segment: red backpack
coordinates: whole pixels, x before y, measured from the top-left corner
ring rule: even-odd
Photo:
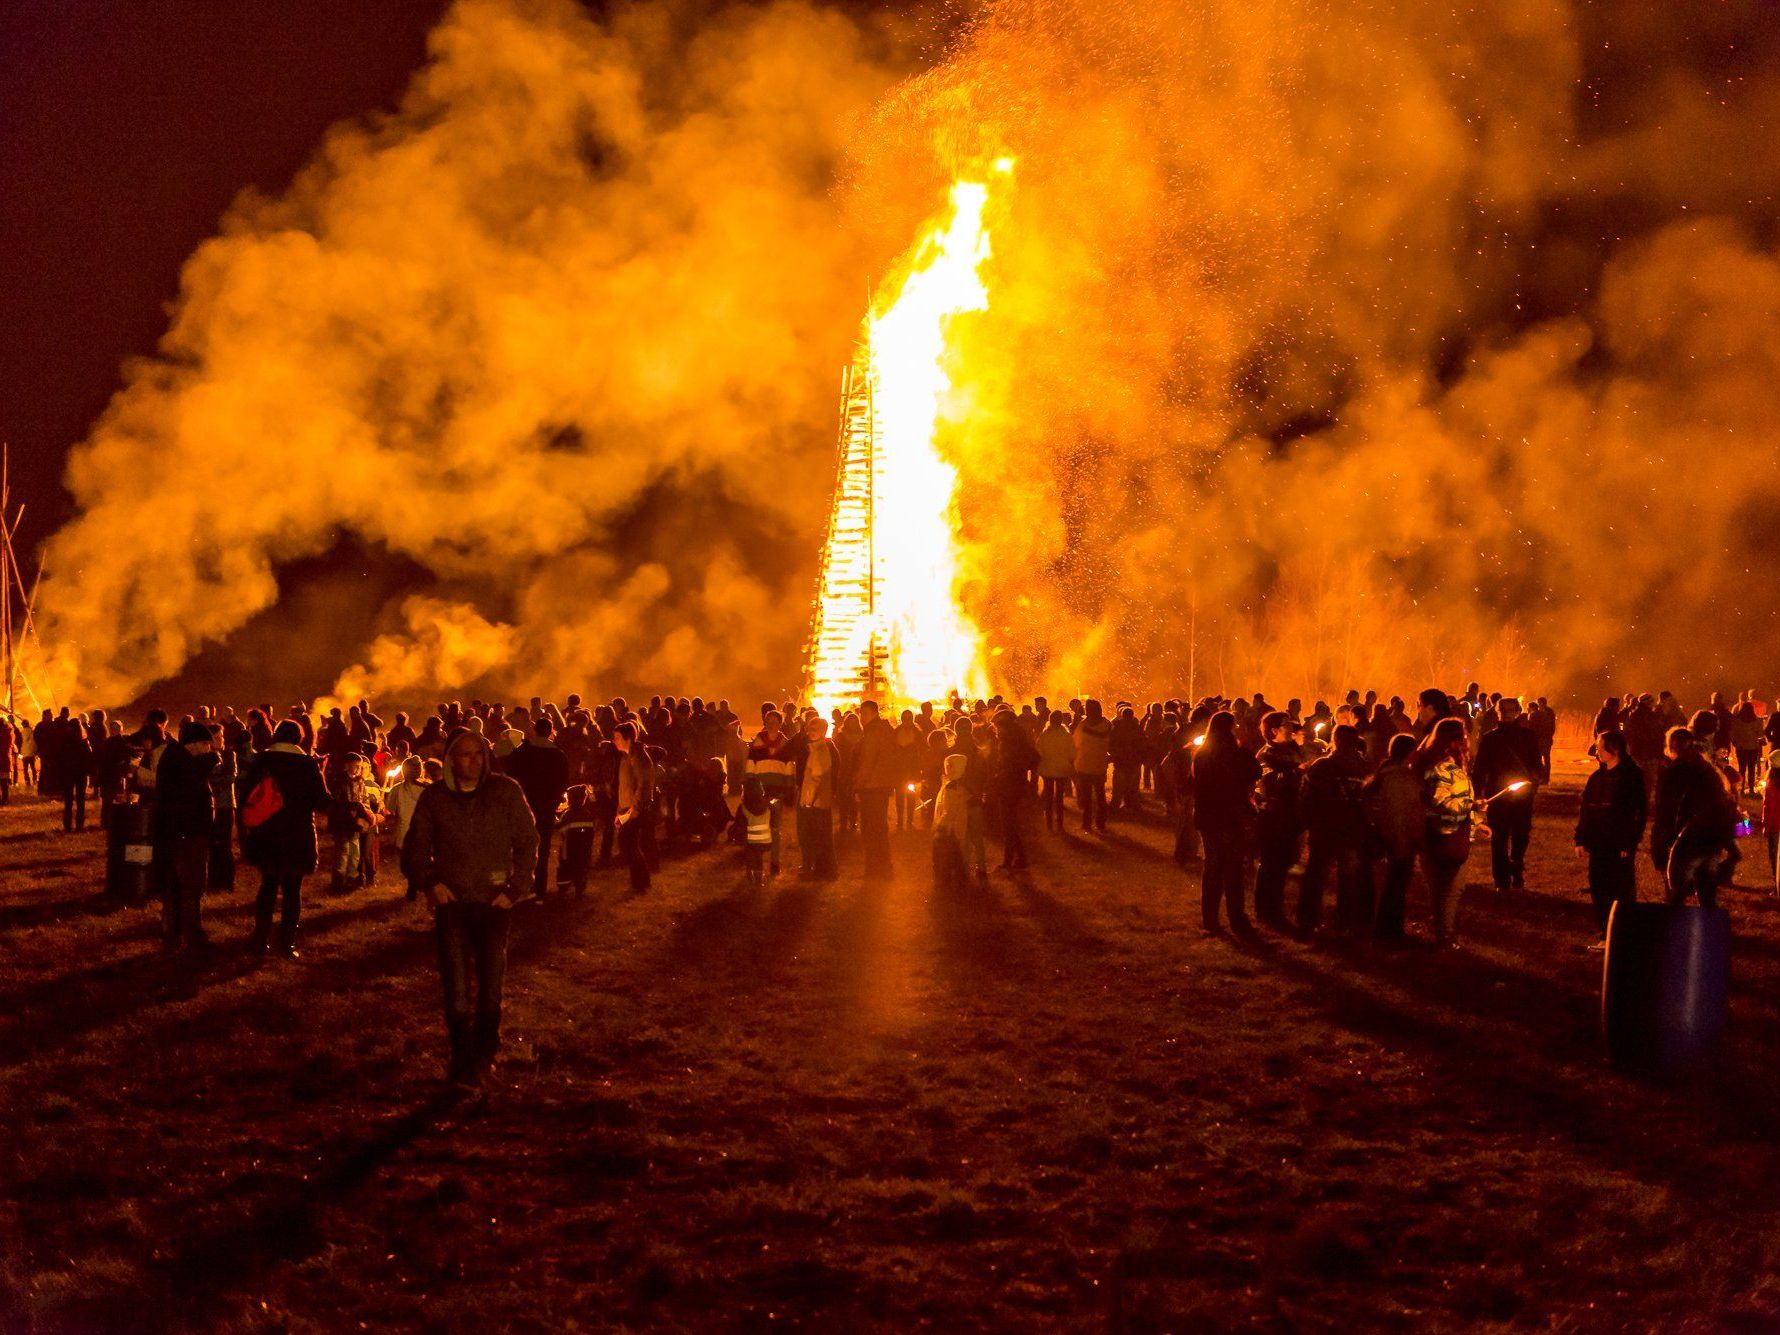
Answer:
[[[271,774],[266,774],[250,791],[243,806],[241,818],[244,829],[257,830],[280,811],[285,806],[282,793],[275,779]]]

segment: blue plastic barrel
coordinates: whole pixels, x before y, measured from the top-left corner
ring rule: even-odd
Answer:
[[[1677,1073],[1697,1067],[1713,1055],[1727,1026],[1730,972],[1730,919],[1725,910],[1660,904],[1615,904],[1609,923],[1602,986],[1602,1024],[1610,1059],[1619,1066],[1661,1074]]]

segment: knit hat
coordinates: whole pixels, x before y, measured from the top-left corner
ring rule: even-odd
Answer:
[[[212,733],[207,725],[197,720],[187,720],[181,723],[178,733],[178,741],[182,744],[207,743],[213,740]]]

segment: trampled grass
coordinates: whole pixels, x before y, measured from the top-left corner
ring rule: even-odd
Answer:
[[[517,913],[503,1060],[485,1106],[455,1109],[438,1099],[444,1043],[428,920],[392,886],[311,902],[300,962],[258,965],[245,958],[248,887],[206,901],[217,952],[200,966],[160,959],[150,911],[95,912],[102,837],[51,833],[60,811],[26,801],[0,814],[0,1323],[16,1330],[451,1328],[1112,1328],[1712,1328],[1780,1322],[1776,1117],[1780,928],[1755,840],[1731,906],[1737,925],[1733,1035],[1721,1069],[1679,1086],[1645,1084],[1607,1068],[1597,1045],[1599,960],[1569,838],[1577,785],[1573,774],[1543,800],[1528,894],[1495,896],[1481,851],[1469,866],[1468,953],[1382,952],[1366,941],[1206,940],[1198,934],[1197,879],[1174,868],[1160,824],[1125,823],[1108,838],[1033,835],[1033,871],[945,901],[929,892],[923,838],[899,836],[895,884],[747,887],[731,850],[671,860],[648,897],[628,899],[612,873],[582,902],[552,901]]]

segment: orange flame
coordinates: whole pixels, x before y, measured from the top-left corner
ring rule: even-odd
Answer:
[[[810,672],[812,698],[822,712],[855,702],[846,687],[862,679],[891,705],[942,699],[952,691],[979,696],[988,688],[981,631],[959,602],[960,565],[954,518],[958,470],[938,449],[938,435],[954,405],[952,319],[989,308],[989,294],[980,272],[991,251],[986,218],[992,186],[1012,173],[1012,160],[1000,159],[985,180],[960,179],[951,188],[948,212],[910,249],[901,279],[887,285],[866,322],[869,452],[848,451],[825,559]],[[868,489],[871,500],[858,523],[844,523],[840,505]]]

